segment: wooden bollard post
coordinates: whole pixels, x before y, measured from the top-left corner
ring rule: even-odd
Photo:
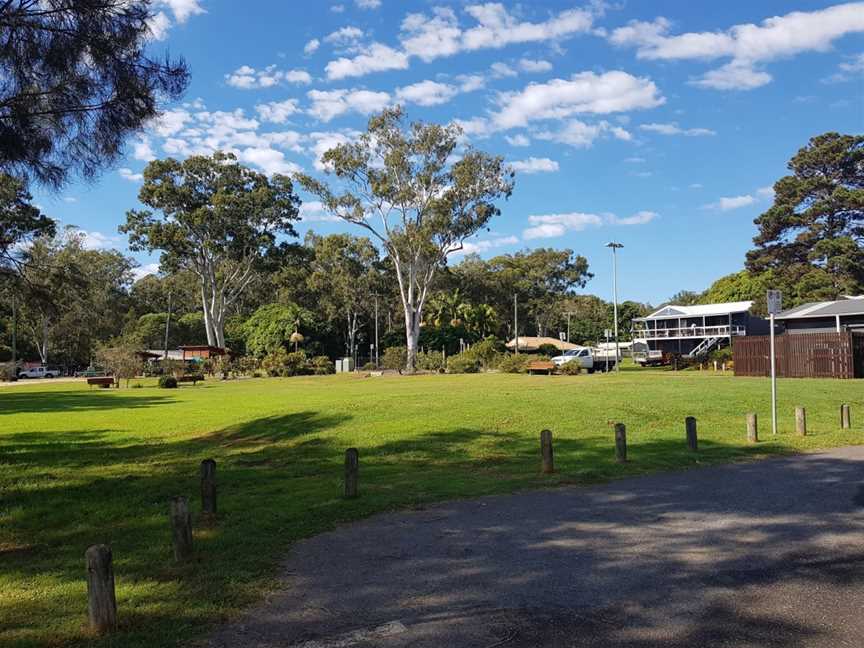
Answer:
[[[542,472],[548,474],[554,472],[553,446],[552,443],[552,433],[549,429],[541,431],[540,435],[540,439],[542,463]]]
[[[206,459],[201,462],[200,468],[201,488],[201,499],[202,513],[206,515],[215,516],[217,512],[216,462],[212,459]]]
[[[616,462],[621,463],[625,463],[627,459],[626,425],[622,423],[616,423],[614,427],[615,433],[615,454]]]
[[[851,429],[851,419],[850,404],[842,404],[840,409],[841,427],[843,429]]]
[[[116,603],[112,551],[107,545],[101,544],[89,547],[85,553],[87,576],[88,610],[89,624],[91,630],[101,634],[113,631],[116,627]]]
[[[358,494],[359,458],[359,451],[355,448],[349,448],[345,453],[345,469],[344,494],[346,498],[356,498]]]
[[[801,436],[806,436],[807,432],[806,417],[806,411],[804,407],[795,407],[796,433]]]
[[[685,419],[686,438],[688,449],[693,452],[698,452],[697,429],[697,422],[695,417],[690,416]]]
[[[751,412],[747,414],[747,440],[752,443],[758,442],[758,421],[756,413]]]
[[[191,556],[193,547],[192,526],[191,512],[190,512],[188,500],[185,496],[179,496],[171,499],[170,513],[174,554],[175,561],[180,562],[185,560]]]

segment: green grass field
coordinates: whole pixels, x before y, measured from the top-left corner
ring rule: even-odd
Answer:
[[[555,376],[483,375],[362,378],[343,376],[213,382],[173,390],[143,389],[99,390],[76,384],[0,388],[0,646],[86,645],[136,647],[173,645],[205,633],[207,624],[227,620],[272,587],[278,561],[296,540],[381,510],[421,506],[432,501],[561,484],[587,484],[622,476],[864,442],[864,392],[861,381],[780,380],[780,436],[770,437],[769,381],[706,373],[633,370],[616,375]],[[218,464],[220,514],[213,525],[195,524],[196,560],[181,566],[172,565],[168,511],[171,496],[189,495],[197,518],[199,462],[212,456]],[[121,630],[110,640],[87,636],[83,551],[96,542],[113,547]],[[348,501],[341,499],[343,450],[358,446],[361,458],[361,498]],[[539,474],[538,432],[547,427],[555,432],[556,475]],[[631,462],[614,464],[612,422],[627,424]],[[697,416],[701,450],[696,456],[685,450],[683,418]],[[745,412],[759,413],[761,443],[752,447],[745,442]],[[793,434],[795,405],[807,406],[810,435],[803,439]],[[853,430],[840,431],[838,408],[841,402],[852,403]]]

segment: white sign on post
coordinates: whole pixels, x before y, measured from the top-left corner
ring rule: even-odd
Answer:
[[[776,315],[782,312],[782,292],[777,290],[767,290],[767,308],[769,315]]]
[[[560,332],[559,335],[559,337],[562,342],[566,341],[566,333],[562,332]]]
[[[612,337],[612,333],[611,329],[605,329],[605,336],[607,339],[611,337]]]

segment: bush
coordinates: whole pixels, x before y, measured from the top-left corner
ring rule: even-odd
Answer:
[[[445,363],[441,353],[434,351],[429,351],[425,352],[419,352],[417,355],[417,368],[422,370],[438,372],[443,369]]]
[[[376,369],[376,366],[374,362],[368,362],[363,365],[360,368],[361,371],[372,371]]]
[[[287,377],[301,375],[307,375],[311,373],[313,369],[311,364],[307,360],[305,352],[301,351],[289,353],[283,348],[279,348],[265,357],[261,363],[261,367],[271,376],[278,376]]]
[[[721,365],[723,362],[730,363],[733,358],[732,347],[725,347],[723,348],[714,350],[708,354],[708,360],[712,362],[716,361]]]
[[[407,363],[407,348],[404,346],[399,346],[395,347],[389,347],[385,349],[382,358],[381,357],[382,366],[387,369],[399,370],[404,369]]]
[[[0,365],[0,381],[10,381],[16,378],[15,371],[13,366],[11,362]]]
[[[316,356],[312,358],[310,365],[315,375],[325,375],[335,373],[335,366],[328,356]]]
[[[447,372],[453,374],[476,373],[479,371],[479,362],[471,353],[464,353],[452,356],[447,361]]]
[[[543,356],[553,357],[557,356],[561,354],[560,350],[553,344],[545,343],[547,344],[541,344],[538,348],[538,353]]]
[[[501,372],[508,373],[525,373],[527,370],[527,365],[531,358],[524,354],[507,354],[502,358],[498,364],[498,367]]]
[[[473,344],[467,352],[478,361],[484,370],[496,367],[500,363],[504,349],[503,343],[497,338],[492,335],[478,342]]]
[[[565,363],[558,368],[559,372],[564,375],[577,375],[582,372],[582,368],[580,364],[577,359]]]
[[[178,383],[176,378],[171,375],[164,375],[159,378],[158,383],[158,387],[165,389],[173,389],[178,387]]]

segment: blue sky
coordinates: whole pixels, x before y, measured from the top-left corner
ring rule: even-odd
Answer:
[[[516,190],[491,229],[469,243],[484,256],[542,246],[570,248],[587,257],[596,276],[584,291],[607,296],[611,288],[609,239],[626,245],[619,255],[619,297],[658,304],[680,289],[702,290],[718,277],[740,269],[755,230],[752,220],[771,203],[770,185],[785,172],[787,159],[812,136],[829,130],[864,133],[864,3],[794,2],[560,2],[489,3],[445,1],[354,0],[307,2],[208,0],[157,0],[151,49],[185,57],[193,76],[185,99],[172,106],[142,137],[130,139],[127,159],[92,184],[71,184],[58,195],[36,192],[36,201],[49,215],[86,230],[90,246],[125,248],[125,239],[116,233],[128,209],[136,208],[140,174],[148,159],[232,149],[244,162],[269,172],[320,171],[317,158],[326,148],[363,130],[369,113],[400,102],[412,119],[444,122],[460,120],[471,145],[505,157],[517,170]],[[363,232],[357,227],[329,220],[308,200],[300,230]],[[138,255],[143,271],[153,270],[154,258]]]

